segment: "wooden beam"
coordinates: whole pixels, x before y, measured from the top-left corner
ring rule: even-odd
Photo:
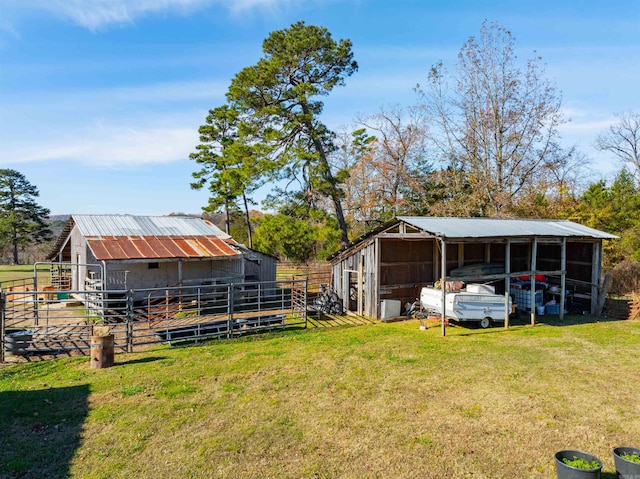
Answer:
[[[482,280],[483,281],[488,281],[506,279],[513,277],[528,276],[534,275],[559,276],[567,271],[563,270],[552,270],[547,271],[526,271],[507,273],[501,273],[488,275],[474,276],[446,276],[447,281],[456,281],[469,282]],[[589,282],[584,284],[590,284]]]
[[[381,233],[376,236],[386,239],[416,239],[435,238],[435,236],[431,234],[425,232],[407,233],[400,233],[387,232]]]

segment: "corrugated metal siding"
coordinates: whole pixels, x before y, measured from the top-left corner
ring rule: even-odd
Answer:
[[[397,219],[424,231],[439,236],[443,236],[447,238],[477,238],[500,237],[520,237],[535,236],[558,237],[586,237],[600,239],[615,239],[617,236],[600,231],[566,220],[501,219],[483,218],[454,218],[399,216]]]
[[[241,254],[220,238],[208,236],[189,237],[181,236],[165,236],[161,237],[153,236],[100,236],[98,237],[87,237],[87,243],[97,260],[165,259],[176,258],[213,258],[239,256]]]
[[[72,219],[83,234],[88,237],[97,236],[216,236],[222,238],[231,238],[229,236],[209,221],[196,218],[173,216],[145,216],[123,215],[72,215]]]

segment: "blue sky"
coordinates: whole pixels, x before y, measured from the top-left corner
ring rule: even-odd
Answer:
[[[187,158],[198,142],[197,127],[203,123],[208,110],[223,103],[226,90],[235,73],[259,60],[262,40],[272,31],[284,28],[299,20],[326,27],[336,39],[350,38],[359,70],[325,100],[324,120],[333,130],[352,123],[357,114],[370,115],[387,106],[416,104],[413,86],[423,81],[430,66],[440,60],[453,69],[457,52],[468,36],[477,34],[484,19],[499,22],[515,34],[519,59],[531,58],[534,49],[547,64],[546,75],[562,93],[564,112],[571,121],[561,128],[565,145],[575,145],[591,159],[594,177],[610,178],[619,167],[613,158],[592,148],[594,138],[616,120],[614,114],[626,110],[640,111],[640,0],[593,1],[361,0],[0,0],[0,168],[16,169],[41,190],[39,202],[54,214],[77,213],[167,214],[173,212],[198,213],[207,201],[207,191],[193,191],[189,186],[196,165]]]

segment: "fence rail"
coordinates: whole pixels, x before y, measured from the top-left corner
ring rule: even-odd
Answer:
[[[189,286],[140,290],[60,291],[14,291],[7,293],[0,291],[0,360],[4,361],[5,355],[32,356],[79,352],[83,354],[89,350],[94,325],[108,325],[117,349],[130,352],[144,345],[210,338],[230,338],[266,330],[307,326],[307,282],[291,280],[266,282]]]

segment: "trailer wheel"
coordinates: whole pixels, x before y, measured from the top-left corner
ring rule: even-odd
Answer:
[[[489,317],[484,317],[480,322],[480,326],[484,329],[488,328],[490,327],[492,323],[492,319]]]

